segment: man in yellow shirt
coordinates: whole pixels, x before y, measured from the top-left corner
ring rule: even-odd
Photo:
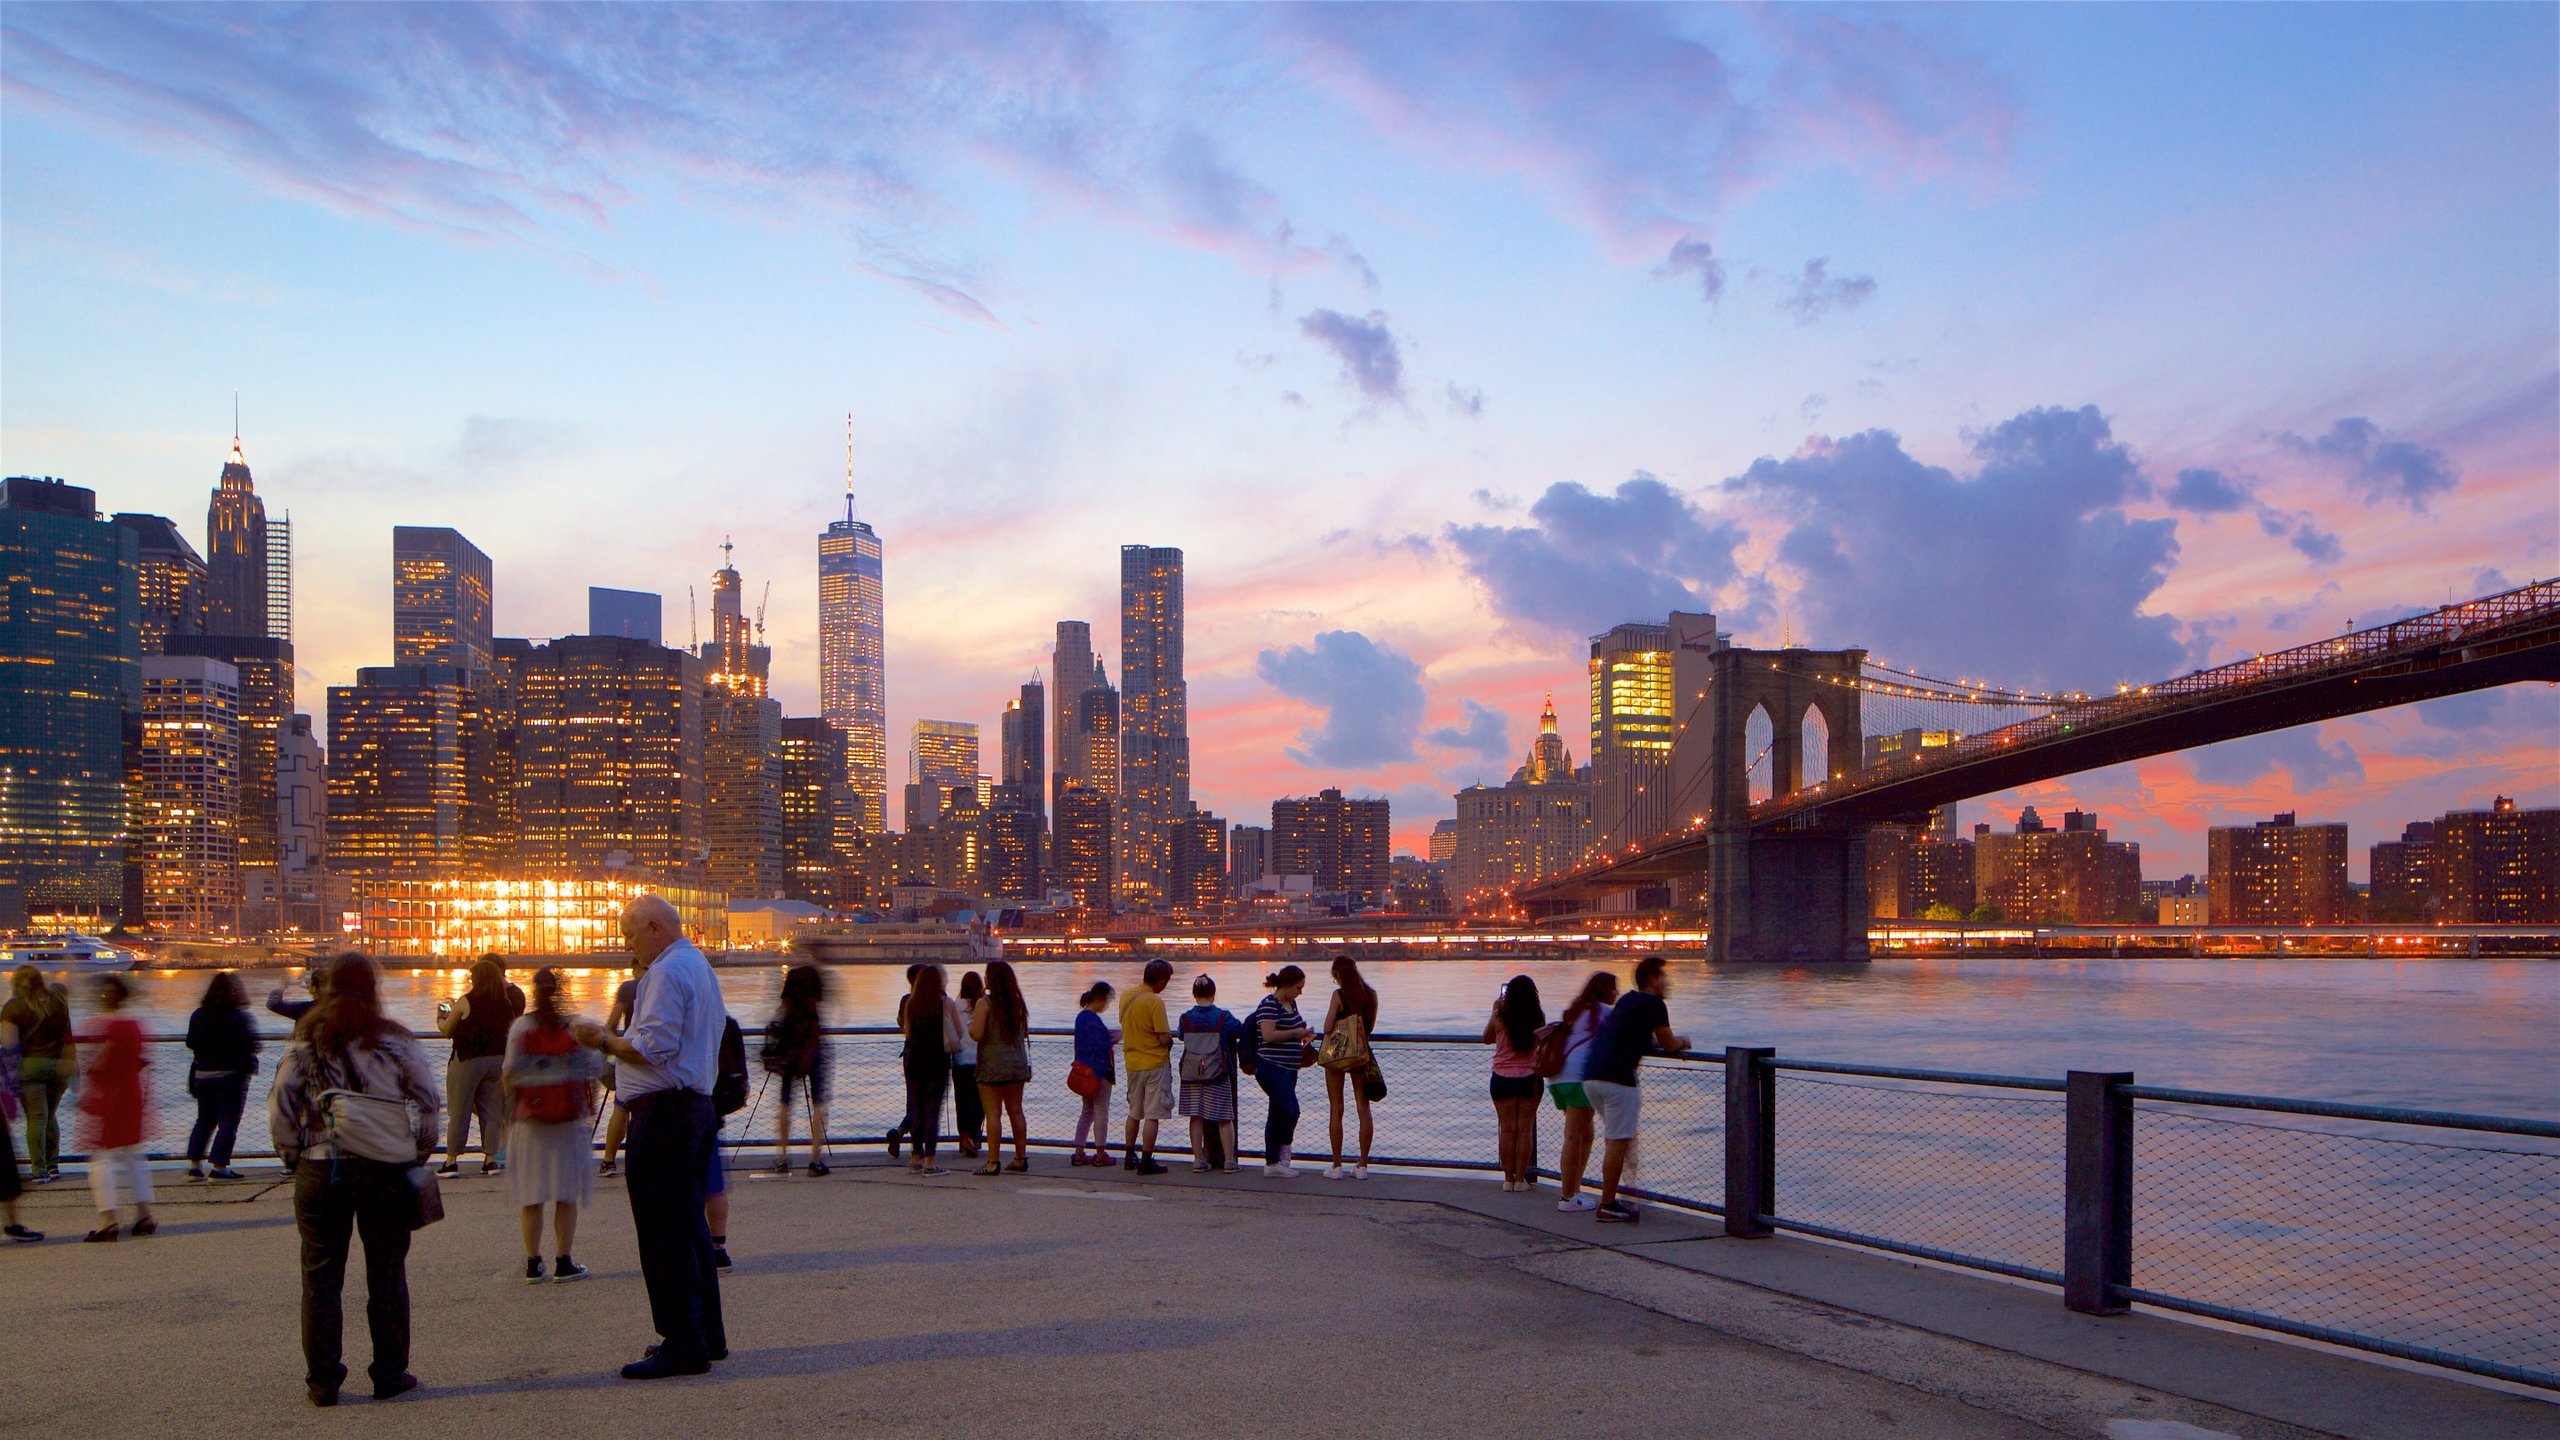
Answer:
[[[1151,960],[1145,968],[1142,987],[1133,987],[1124,1000],[1120,1012],[1123,1052],[1128,1072],[1123,1167],[1143,1175],[1163,1175],[1168,1169],[1155,1160],[1159,1121],[1170,1117],[1173,1110],[1173,1073],[1170,1062],[1173,1039],[1161,995],[1173,975],[1173,965],[1162,958]]]

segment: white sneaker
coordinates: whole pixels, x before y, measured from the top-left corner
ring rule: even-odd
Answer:
[[[1578,1193],[1572,1196],[1561,1199],[1556,1203],[1556,1209],[1561,1212],[1585,1211],[1595,1209],[1598,1203],[1587,1194]]]
[[[1264,1174],[1270,1178],[1295,1178],[1299,1173],[1291,1163],[1285,1161],[1264,1165]]]
[[[1369,1179],[1369,1167],[1365,1162],[1358,1165],[1353,1172],[1353,1178],[1359,1180]]]
[[[1344,1167],[1338,1164],[1332,1164],[1324,1172],[1325,1179],[1334,1180],[1340,1180],[1345,1178],[1346,1174]]]

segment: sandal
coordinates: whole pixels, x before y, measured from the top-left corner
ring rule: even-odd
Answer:
[[[137,1221],[130,1229],[130,1234],[137,1238],[147,1237],[156,1233],[158,1228],[155,1218],[146,1217]]]
[[[990,1159],[973,1173],[980,1176],[992,1176],[1000,1174],[1001,1168],[995,1160]]]
[[[1005,1171],[1012,1173],[1028,1173],[1027,1159],[1018,1158],[1003,1167]]]
[[[112,1243],[120,1238],[120,1230],[118,1225],[111,1223],[87,1233],[83,1238],[84,1243]]]

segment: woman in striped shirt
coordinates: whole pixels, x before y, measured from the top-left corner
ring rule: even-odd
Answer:
[[[1306,1062],[1304,1046],[1314,1035],[1295,1005],[1306,984],[1306,972],[1292,963],[1265,978],[1270,990],[1246,1021],[1259,1032],[1260,1042],[1254,1068],[1255,1076],[1268,1101],[1265,1129],[1265,1175],[1284,1178],[1296,1175],[1291,1161],[1295,1132],[1301,1109],[1297,1091],[1299,1072]]]

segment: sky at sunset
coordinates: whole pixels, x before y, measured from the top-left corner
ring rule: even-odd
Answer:
[[[848,411],[859,512],[885,539],[893,785],[914,719],[994,720],[1065,618],[1089,619],[1115,679],[1117,546],[1185,549],[1195,798],[1233,820],[1326,785],[1393,798],[1400,846],[1416,849],[1458,785],[1507,777],[1550,689],[1583,756],[1586,637],[1621,621],[1706,608],[1743,644],[1862,645],[1896,666],[2052,689],[2148,680],[2560,573],[2560,16],[2552,5],[1395,8],[19,6],[0,16],[0,467],[94,487],[104,508],[171,514],[198,538],[238,394],[258,490],[295,524],[302,708],[389,656],[391,526],[452,524],[494,557],[500,634],[579,632],[590,584],[663,592],[673,640],[731,536],[751,601],[767,587],[777,690],[791,714],[815,709],[816,533],[843,509]],[[2286,810],[2350,823],[2355,860],[2407,820],[2508,795],[2560,805],[2560,692],[2521,686],[2125,765],[1964,806],[1964,818],[2093,807],[2159,878],[2203,869],[2205,828]]]

